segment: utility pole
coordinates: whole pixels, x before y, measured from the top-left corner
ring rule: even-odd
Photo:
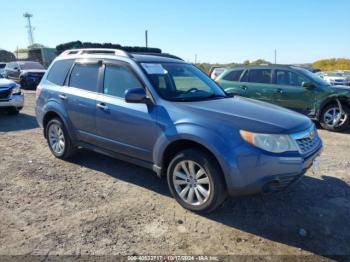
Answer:
[[[33,31],[34,29],[31,24],[31,19],[33,16],[33,15],[27,12],[22,15],[27,19],[27,27],[26,25],[28,32],[28,37],[29,45],[33,45],[34,44],[34,40]]]
[[[197,64],[197,54],[195,54],[195,64]]]
[[[145,33],[145,40],[146,48],[148,48],[148,30],[146,30]]]
[[[274,59],[276,65],[277,63],[277,51],[275,48],[274,53]]]

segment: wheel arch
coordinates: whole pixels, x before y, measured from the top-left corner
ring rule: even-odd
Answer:
[[[69,127],[68,123],[66,119],[62,113],[54,107],[50,107],[48,108],[47,108],[42,120],[43,130],[45,138],[46,138],[46,127],[49,121],[54,118],[59,118],[68,130],[70,130]]]
[[[216,155],[208,148],[202,144],[196,141],[189,139],[179,139],[173,141],[166,146],[163,152],[161,162],[162,171],[162,175],[164,175],[172,158],[179,152],[191,148],[198,149],[206,153],[215,159],[222,172],[223,171],[219,161],[218,160]]]
[[[340,95],[341,96],[333,96],[329,97],[323,101],[320,105],[319,109],[317,113],[317,118],[320,122],[320,118],[324,109],[329,105],[333,104],[337,104],[339,100],[339,102],[343,105],[347,105],[346,106],[350,107],[350,101],[348,97]]]

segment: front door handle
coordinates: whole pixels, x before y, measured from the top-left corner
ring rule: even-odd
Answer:
[[[64,94],[60,94],[59,97],[61,100],[66,100],[67,98],[68,97]]]
[[[108,111],[108,106],[104,103],[99,103],[98,102],[97,107],[105,111]]]

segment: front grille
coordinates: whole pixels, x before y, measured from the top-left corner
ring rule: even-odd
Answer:
[[[3,90],[0,89],[0,99],[4,100],[9,98],[9,97],[11,94],[11,89],[7,89]]]
[[[308,135],[302,138],[298,139],[296,139],[299,149],[301,153],[306,153],[310,152],[315,149],[318,145],[320,141],[320,139],[316,131],[314,131],[314,135],[311,135],[311,133]]]

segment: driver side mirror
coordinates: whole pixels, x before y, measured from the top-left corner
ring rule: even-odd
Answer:
[[[302,82],[302,87],[303,87],[307,89],[311,89],[316,87],[315,84],[314,84],[310,82]]]
[[[148,97],[147,96],[146,91],[142,88],[130,88],[132,89],[127,89],[125,92],[125,101],[128,103],[146,103],[146,104],[150,101]]]
[[[12,68],[16,71],[20,71],[18,67],[16,67]]]

